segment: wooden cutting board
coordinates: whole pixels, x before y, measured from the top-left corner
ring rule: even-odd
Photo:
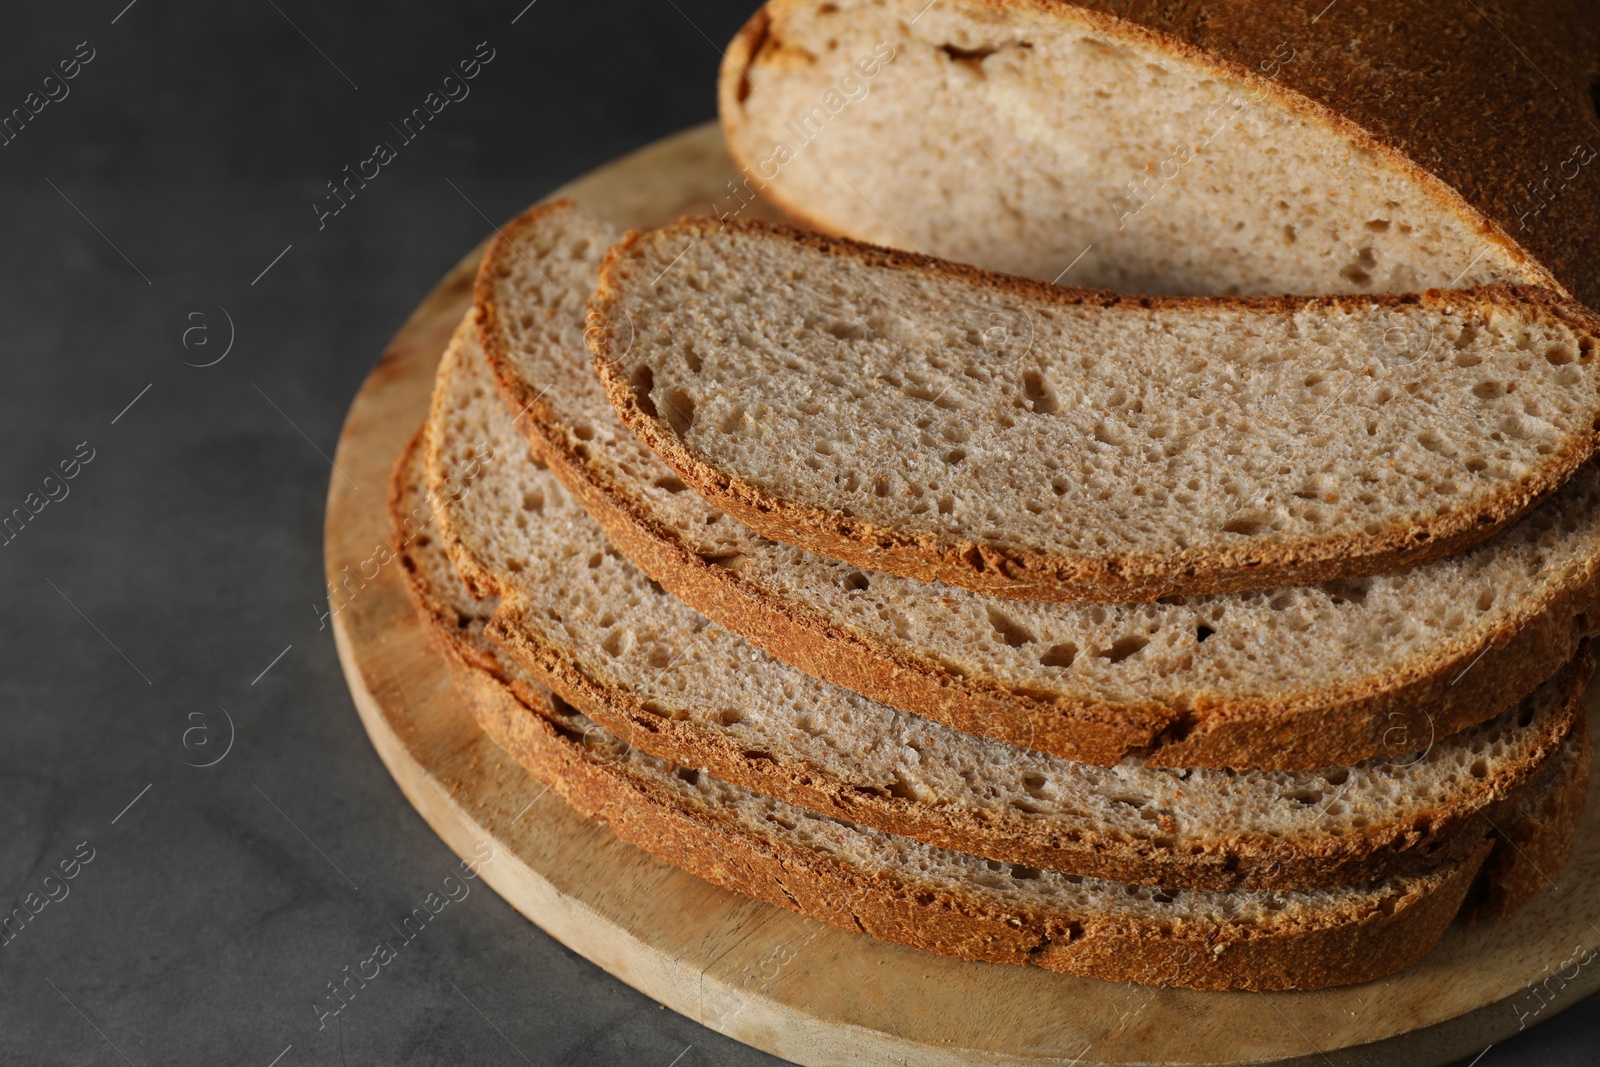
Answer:
[[[470,298],[476,250],[442,280],[389,345],[349,409],[330,482],[325,537],[328,581],[354,589],[332,622],[351,693],[372,742],[405,795],[448,845],[463,858],[494,854],[481,873],[496,892],[551,935],[623,981],[686,1016],[781,1057],[808,1065],[1181,1064],[1266,1063],[1430,1066],[1467,1058],[1576,1002],[1600,983],[1600,856],[1600,804],[1591,804],[1574,857],[1543,896],[1508,923],[1452,928],[1430,957],[1399,975],[1363,986],[1304,994],[1211,993],[1121,985],[1021,968],[963,962],[873,940],[736,896],[662,864],[579,816],[483,736],[455,694],[447,670],[412,614],[395,564],[381,564],[390,533],[383,507],[391,462],[425,415],[436,362]],[[746,202],[714,125],[708,124],[647,147],[557,191],[620,226],[647,227],[689,212],[728,214]]]

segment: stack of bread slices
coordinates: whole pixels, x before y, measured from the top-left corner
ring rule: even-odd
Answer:
[[[1600,578],[1600,335],[1587,247],[1571,235],[1515,239],[1493,183],[1466,173],[1444,110],[1384,122],[1347,82],[1350,48],[1293,48],[1271,73],[1246,58],[1267,43],[1257,6],[1231,8],[1242,29],[1165,21],[1157,8],[982,0],[772,1],[730,46],[720,101],[731,152],[766,197],[828,234],[724,217],[623,234],[566,201],[539,206],[506,226],[486,252],[470,311],[443,356],[428,422],[397,464],[390,501],[398,529],[431,512],[434,533],[401,546],[411,590],[484,731],[573,803],[660,858],[728,888],[870,935],[951,955],[1118,980],[1213,989],[1308,989],[1369,980],[1415,962],[1453,921],[1503,919],[1551,883],[1575,836],[1590,777],[1585,690]],[[1187,165],[1102,235],[1096,215],[1130,159],[1151,157],[1141,140],[1189,145]],[[1229,138],[1162,131],[1238,95]],[[1515,78],[1480,86],[1465,74],[1449,107],[1521,91]],[[1085,279],[1165,297],[1071,288],[1052,280],[1075,254]],[[824,101],[806,144],[784,143],[809,101]],[[1291,176],[1316,211],[1270,202]],[[1506,151],[1534,154],[1546,132],[1518,129]],[[1422,102],[1441,88],[1389,75]]]

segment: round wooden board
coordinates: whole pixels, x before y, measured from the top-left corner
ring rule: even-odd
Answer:
[[[1600,988],[1600,967],[1570,962],[1600,941],[1600,805],[1590,805],[1575,855],[1550,889],[1510,922],[1452,928],[1430,957],[1399,975],[1363,986],[1303,994],[1206,993],[1105,983],[1040,970],[962,962],[844,932],[723,890],[664,865],[576,814],[484,736],[457,697],[442,660],[415,619],[395,567],[374,565],[391,536],[383,506],[391,463],[426,413],[435,364],[470,298],[476,250],[445,277],[395,337],[352,404],[339,444],[327,505],[325,546],[328,581],[356,590],[332,621],[351,693],[373,744],[409,801],[462,858],[495,850],[481,874],[497,892],[548,933],[625,982],[688,1017],[779,1056],[807,1065],[1132,1064],[1302,1063],[1427,1066],[1471,1056]],[[735,211],[732,169],[713,123],[642,149],[557,191],[620,226],[650,227],[689,212]]]

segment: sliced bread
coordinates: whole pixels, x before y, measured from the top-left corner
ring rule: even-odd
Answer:
[[[761,223],[686,219],[652,233],[633,233],[607,254],[589,316],[588,338],[600,376],[623,421],[693,489],[757,533],[862,567],[1013,598],[1122,603],[1388,573],[1457,552],[1505,527],[1566,481],[1600,447],[1600,318],[1543,290],[1504,288],[1351,298],[1136,298],[1057,287]]]
[[[1293,893],[1164,891],[1003,864],[851,825],[644,754],[620,742],[519,671],[483,635],[496,605],[474,600],[456,579],[439,541],[407,520],[424,513],[422,451],[415,440],[397,467],[390,505],[395,528],[414,532],[397,544],[412,597],[446,655],[461,693],[488,735],[586,815],[602,819],[621,837],[666,862],[730,889],[853,931],[959,958],[1030,965],[1096,978],[1205,989],[1311,989],[1370,980],[1406,966],[1427,952],[1449,924],[1481,867],[1476,895],[1488,894],[1496,869],[1487,837],[1469,856],[1360,887]],[[1562,782],[1572,779],[1581,752],[1564,754]],[[1545,821],[1542,833],[1570,836],[1575,826]],[[1549,849],[1535,845],[1535,854],[1549,863]]]
[[[905,715],[791,668],[710,622],[651,582],[608,544],[601,530],[551,473],[535,467],[465,323],[441,365],[430,428],[428,482],[440,506],[442,539],[473,587],[501,599],[490,633],[545,684],[612,733],[640,749],[825,814],[997,860],[1167,888],[1319,888],[1381,879],[1422,861],[1463,856],[1543,772],[1580,716],[1579,696],[1593,664],[1583,657],[1521,704],[1492,721],[1393,759],[1301,773],[1155,769],[1132,757],[1108,768],[1054,758]]]
[[[535,452],[604,527],[612,543],[655,580],[705,614],[789,663],[880,701],[955,727],[1074,759],[1110,765],[1135,752],[1155,765],[1302,769],[1352,764],[1380,753],[1395,756],[1494,716],[1556,672],[1600,619],[1600,472],[1588,467],[1528,518],[1467,553],[1399,574],[1323,585],[1115,607],[1009,601],[870,572],[759,537],[704,501],[622,426],[597,382],[582,341],[583,311],[605,250],[619,235],[568,202],[539,207],[510,223],[488,250],[477,286],[478,336]]]
[[[719,112],[742,179],[718,209],[732,214],[759,193],[821,229],[1020,274],[1135,292],[1238,294],[1400,292],[1498,282],[1554,285],[1600,308],[1600,200],[1589,186],[1596,150],[1595,56],[1600,55],[1600,21],[1582,0],[1499,7],[1393,0],[1375,20],[1353,7],[1264,2],[1177,4],[1148,0],[771,0],[728,46],[719,87]]]

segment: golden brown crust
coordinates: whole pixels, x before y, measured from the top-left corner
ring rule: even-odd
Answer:
[[[758,534],[867,569],[924,581],[938,581],[992,596],[1064,602],[1142,603],[1167,597],[1237,592],[1393,572],[1448,556],[1491,536],[1522,516],[1566,482],[1600,447],[1600,397],[1590,396],[1591,426],[1562,440],[1527,476],[1463,507],[1391,525],[1376,533],[1275,543],[1246,541],[1235,547],[1112,556],[1056,553],[1020,545],[1001,545],[888,526],[788,498],[704,461],[654,410],[646,411],[620,362],[632,346],[632,326],[616,329],[615,311],[642,248],[667,234],[694,239],[728,231],[752,239],[772,238],[829,256],[853,259],[871,268],[953,278],[1043,306],[1173,310],[1208,308],[1273,314],[1412,305],[1477,314],[1500,308],[1528,318],[1554,318],[1587,335],[1580,360],[1593,361],[1600,316],[1543,288],[1496,286],[1400,295],[1313,297],[1217,297],[1133,296],[1061,286],[757,220],[686,218],[652,233],[631,232],[606,254],[585,332],[600,379],[623,423],[697,493]]]
[[[1600,235],[1600,198],[1564,188],[1571,175],[1550,173],[1579,146],[1596,146],[1600,99],[1596,98],[1594,56],[1600,53],[1600,21],[1582,0],[1564,0],[1492,9],[1403,0],[1386,3],[1381,18],[1364,17],[1356,8],[1333,8],[1313,20],[1289,5],[1248,0],[1213,0],[1205,4],[1175,4],[1162,0],[968,0],[968,5],[1001,14],[1020,9],[1035,11],[1155,46],[1247,81],[1257,91],[1310,122],[1331,127],[1410,177],[1442,211],[1460,218],[1484,239],[1506,249],[1535,276],[1544,275],[1551,286],[1600,308],[1600,268],[1595,251]],[[726,51],[719,79],[719,113],[726,129],[734,127],[748,89],[747,71],[771,57],[771,28],[798,0],[771,0],[738,32]],[[1263,78],[1257,64],[1283,43],[1293,46],[1296,61]],[[761,192],[796,220],[811,214],[766,185]],[[737,158],[738,137],[726,140],[747,175],[755,161]]]
[[[619,550],[652,578],[696,609],[786,662],[880,702],[960,729],[1076,760],[1111,766],[1132,752],[1156,765],[1296,770],[1353,764],[1381,752],[1396,754],[1392,739],[1444,737],[1493,717],[1556,673],[1600,620],[1600,573],[1575,574],[1547,599],[1529,602],[1484,643],[1465,643],[1428,662],[1397,662],[1381,675],[1311,691],[1246,698],[1201,691],[1178,703],[1135,697],[1113,702],[1070,690],[1032,691],[1008,687],[985,675],[954,671],[934,658],[863,634],[703,558],[597,461],[542,399],[540,387],[519,377],[507,343],[495,290],[497,279],[514,264],[514,244],[559,203],[534,209],[510,223],[488,249],[476,285],[477,334],[500,386],[536,454],[589,511]]]
[[[1479,873],[1465,912],[1471,920],[1507,918],[1546,888],[1551,887],[1564,865],[1578,832],[1589,791],[1592,751],[1588,715],[1580,713],[1560,755],[1552,759],[1523,792],[1520,800],[1498,812],[1484,812],[1484,821],[1494,830],[1495,848]]]
[[[860,868],[776,832],[762,835],[708,807],[665,793],[619,758],[596,754],[563,722],[546,694],[511,689],[460,636],[459,616],[430,591],[414,555],[418,545],[395,538],[411,597],[447,662],[456,685],[486,734],[585,815],[604,820],[617,835],[665,862],[749,897],[882,939],[968,960],[1042,966],[1065,973],[1112,980],[1208,989],[1314,989],[1369,980],[1405,967],[1429,951],[1451,921],[1491,846],[1483,839],[1465,861],[1408,877],[1391,891],[1383,906],[1358,915],[1330,914],[1300,925],[1278,924],[1275,929],[1211,922],[1170,925],[1133,916],[1072,913],[1044,906],[1006,905],[979,891],[956,889]],[[403,473],[421,444],[415,437],[398,465],[391,491],[392,512],[403,517],[411,512]]]

